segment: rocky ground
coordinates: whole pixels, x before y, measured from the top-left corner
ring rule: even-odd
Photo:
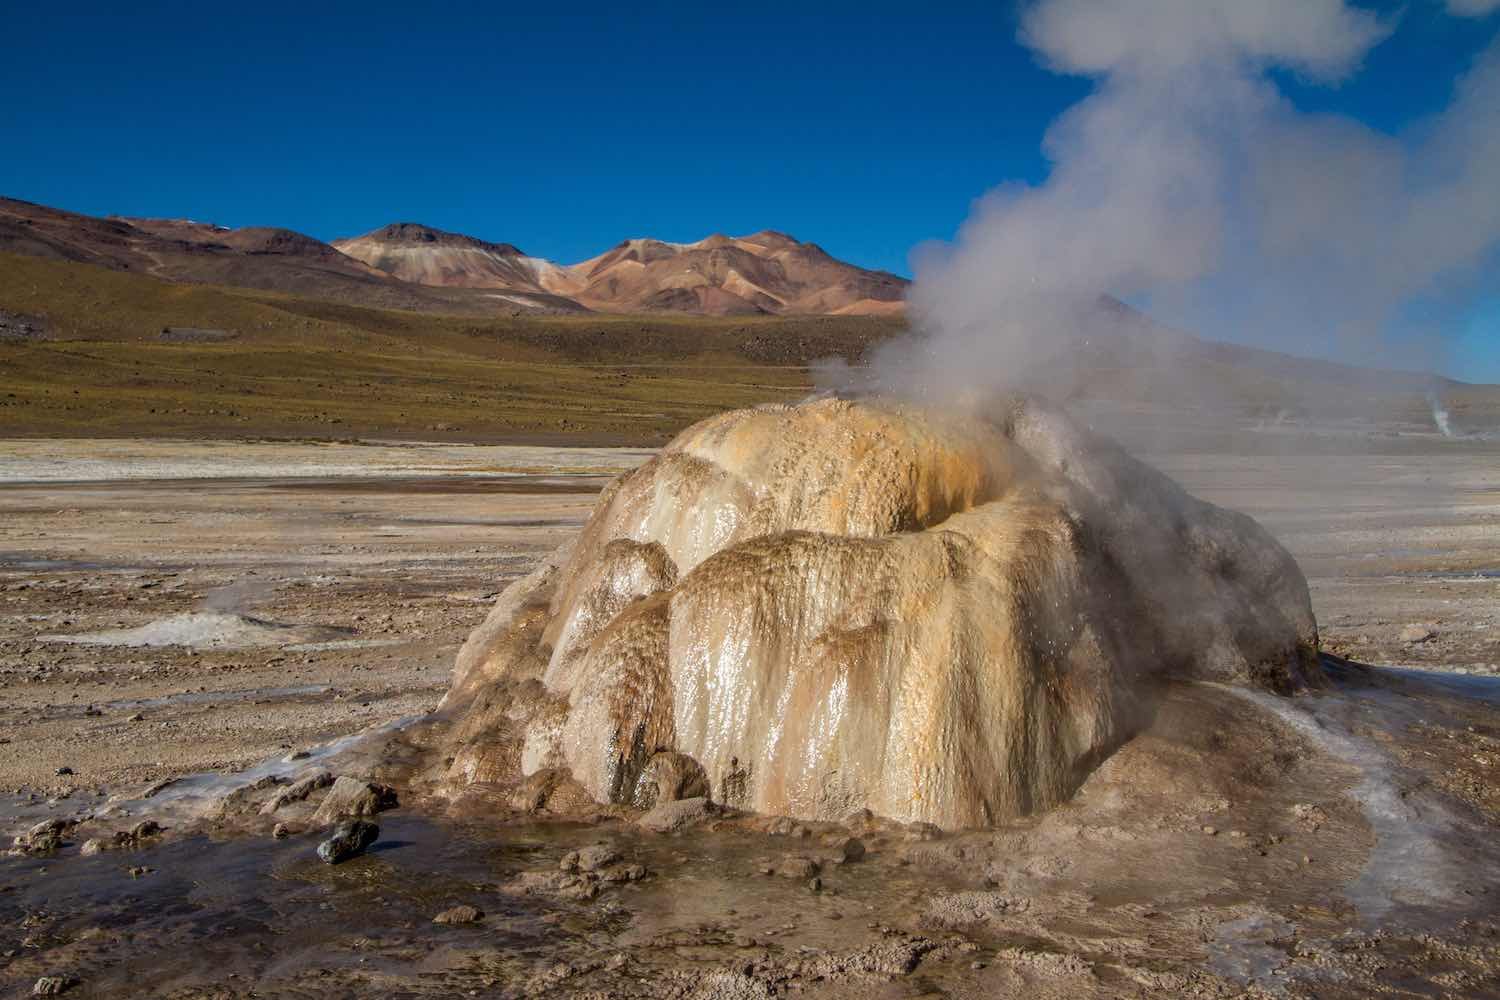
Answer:
[[[638,461],[640,453],[582,450],[536,465],[538,449],[384,448],[246,445],[235,462],[235,446],[7,444],[0,475],[34,484],[0,483],[0,742],[0,789],[45,796],[139,783],[196,771],[240,768],[293,747],[341,736],[375,722],[428,711],[445,690],[453,652],[503,585],[579,527],[607,473]],[[132,646],[153,635],[97,636],[95,645],[64,641],[111,630],[155,629],[166,642],[174,623],[194,645]]]
[[[219,479],[120,481],[142,456],[113,457],[112,482],[68,483],[68,461],[98,460],[98,446],[55,445],[53,482],[0,486],[0,781],[10,827],[90,813],[98,818],[57,832],[61,847],[0,858],[0,996],[55,990],[78,996],[787,996],[1500,996],[1495,823],[1500,823],[1500,720],[1495,673],[1500,455],[1434,446],[1382,456],[1174,454],[1155,460],[1205,498],[1254,513],[1295,553],[1307,573],[1329,650],[1358,661],[1439,669],[1452,688],[1339,664],[1337,691],[1289,703],[1200,686],[1173,694],[1153,727],[1105,763],[1068,807],[999,829],[952,834],[855,815],[839,825],[733,815],[696,803],[665,819],[617,812],[566,822],[515,802],[386,800],[362,783],[293,782],[354,767],[318,744],[435,706],[455,650],[498,589],[580,525],[607,470],[639,460],[635,452],[556,457],[413,453],[407,478],[400,462],[288,447],[250,463],[168,445],[155,459],[217,465]],[[333,867],[315,859],[333,795],[366,796],[381,833],[366,853]],[[236,772],[208,787],[181,780],[155,796],[204,791],[221,819],[150,831],[138,796],[160,782],[210,769]],[[82,645],[55,636],[119,643],[187,636],[200,646]],[[15,448],[0,467],[37,477],[38,453]]]

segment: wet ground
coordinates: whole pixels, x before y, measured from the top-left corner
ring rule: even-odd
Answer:
[[[53,854],[0,858],[0,996],[27,996],[40,978],[55,975],[70,995],[97,997],[508,996],[1499,996],[1500,711],[1493,674],[1500,659],[1500,454],[1436,450],[1380,457],[1173,455],[1158,462],[1205,498],[1252,512],[1294,551],[1308,576],[1328,648],[1357,660],[1439,670],[1435,677],[1339,666],[1338,690],[1288,703],[1204,687],[1175,693],[1152,729],[1105,763],[1068,807],[996,830],[951,835],[874,825],[834,829],[727,816],[671,836],[644,834],[625,815],[587,823],[543,822],[483,800],[454,806],[413,796],[378,817],[381,835],[369,854],[330,868],[314,859],[318,828],[302,822],[282,841],[270,837],[270,821],[226,829],[174,819],[166,836],[84,858],[85,826]],[[276,478],[274,463],[218,480],[65,482],[0,485],[0,777],[6,826],[104,811],[113,794],[128,800],[118,823],[148,814],[129,800],[155,782],[205,770],[226,771],[212,795],[262,776],[258,763],[435,706],[456,648],[502,586],[583,523],[610,457],[511,464],[475,454],[475,467],[407,478],[387,468]],[[133,629],[204,611],[341,631],[332,639],[240,648],[65,645],[41,637]],[[571,898],[554,883],[566,852],[604,840],[646,876],[605,885],[593,898]],[[833,864],[830,843],[856,834],[869,850],[856,864]],[[484,912],[474,924],[433,924],[435,915],[462,903]],[[232,460],[193,452],[192,462],[233,471]],[[192,781],[156,795],[188,801]],[[312,465],[294,453],[276,456],[289,469]]]

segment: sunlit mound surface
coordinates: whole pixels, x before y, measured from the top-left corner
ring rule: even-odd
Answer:
[[[728,412],[688,428],[656,457],[608,487],[579,539],[507,590],[464,647],[440,714],[450,720],[444,781],[454,788],[561,772],[597,802],[648,808],[660,799],[707,793],[726,806],[809,819],[839,819],[856,810],[951,828],[980,825],[1049,808],[1070,796],[1092,769],[1149,719],[1159,681],[1194,678],[1257,686],[1283,694],[1318,681],[1316,628],[1304,579],[1291,557],[1249,517],[1196,500],[1163,475],[1033,399],[1017,398],[988,413],[926,409],[888,401],[828,399]]]

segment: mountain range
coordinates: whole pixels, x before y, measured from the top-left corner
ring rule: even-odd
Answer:
[[[838,260],[814,244],[768,230],[742,237],[714,235],[690,244],[632,238],[589,260],[567,265],[528,255],[515,246],[410,223],[394,223],[364,235],[328,243],[291,230],[267,227],[228,228],[189,220],[90,216],[0,197],[0,250],[137,272],[176,282],[213,284],[283,292],[353,304],[431,312],[489,314],[592,312],[715,315],[898,315],[902,310],[907,281],[890,273],[866,269]]]

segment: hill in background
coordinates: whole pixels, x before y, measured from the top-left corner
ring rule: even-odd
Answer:
[[[901,278],[844,265],[815,246],[772,231],[682,244],[632,239],[591,260],[567,267],[526,255],[519,247],[402,223],[334,246],[282,228],[229,229],[187,220],[96,218],[0,199],[0,433],[11,435],[368,437],[654,443],[714,411],[766,401],[796,399],[815,388],[814,365],[835,357],[859,373],[873,346],[904,333]],[[1036,387],[1123,436],[1133,426],[1157,435],[1230,428],[1277,432],[1317,427],[1345,434],[1434,434],[1436,398],[1458,432],[1492,433],[1500,424],[1500,390],[1417,374],[1358,368],[1203,340],[1162,328],[1119,303],[1104,302],[1092,322],[1099,328],[1036,374]]]
[[[631,239],[592,259],[569,266],[527,255],[511,244],[490,242],[413,223],[395,223],[359,237],[329,244],[290,230],[264,227],[232,229],[189,220],[93,217],[10,199],[0,199],[0,251],[129,271],[173,282],[220,285],[293,294],[357,305],[435,313],[490,316],[587,312],[710,315],[899,315],[907,280],[836,260],[814,244],[769,231],[738,239],[716,236],[686,245],[647,239]]]

